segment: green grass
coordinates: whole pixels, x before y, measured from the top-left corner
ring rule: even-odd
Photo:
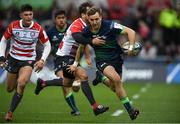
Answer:
[[[49,87],[43,90],[38,96],[34,95],[34,91],[35,85],[33,84],[28,84],[25,91],[22,101],[14,113],[14,122],[35,123],[42,123],[46,122],[51,123],[57,123],[55,122],[62,123],[129,123],[133,122],[138,123],[172,123],[177,122],[175,123],[180,123],[180,85],[169,85],[161,83],[157,84],[153,84],[137,83],[128,83],[124,84],[129,97],[132,101],[134,106],[139,108],[141,113],[139,117],[135,121],[131,121],[128,116],[127,112],[115,117],[111,116],[117,109],[124,110],[123,106],[116,96],[107,88],[103,85],[99,85],[95,87],[91,86],[93,91],[96,99],[99,103],[101,103],[110,107],[109,111],[101,115],[96,117],[93,113],[91,108],[86,99],[83,95],[81,91],[79,93],[75,93],[76,103],[79,108],[81,115],[77,117],[72,117],[70,114],[71,109],[67,105],[62,94],[61,88],[57,87]],[[5,112],[6,112],[10,102],[12,94],[7,93],[5,85],[0,85],[0,123],[5,122],[4,119]],[[140,95],[138,99],[134,99],[132,96],[136,94]],[[148,91],[142,92],[142,88],[144,88]]]

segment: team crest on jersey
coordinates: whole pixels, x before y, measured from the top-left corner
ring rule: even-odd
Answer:
[[[33,37],[35,37],[35,32],[30,32],[30,36]]]
[[[59,40],[57,39],[59,38],[55,35],[54,35],[52,40],[55,41]]]
[[[59,33],[59,36],[62,36],[66,33]]]
[[[19,37],[20,33],[21,32],[15,32],[15,36],[18,37]]]

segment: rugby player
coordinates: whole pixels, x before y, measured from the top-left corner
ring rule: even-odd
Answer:
[[[7,112],[5,118],[8,122],[13,120],[13,113],[22,99],[25,87],[29,80],[32,72],[33,67],[35,67],[35,71],[40,71],[43,67],[47,57],[48,57],[49,53],[50,53],[51,47],[48,37],[45,32],[43,28],[37,23],[33,21],[33,10],[32,6],[28,4],[25,4],[21,6],[20,13],[21,20],[13,21],[7,28],[0,42],[0,64],[6,67],[4,68],[8,71],[7,76],[7,91],[10,92],[15,91],[14,95],[13,95],[11,103]],[[35,61],[36,57],[36,45],[39,41],[43,44],[44,48],[44,50],[42,54],[42,57],[37,62]],[[7,42],[11,42],[11,46],[10,48],[9,55],[5,58],[5,53],[7,45]],[[8,40],[10,39],[11,41]]]

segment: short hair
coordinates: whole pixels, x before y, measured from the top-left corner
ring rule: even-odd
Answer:
[[[66,13],[65,10],[56,10],[54,14],[54,18],[55,18],[59,15],[65,15],[66,17]]]
[[[25,4],[21,6],[20,12],[29,11],[33,11],[33,9],[31,5],[29,4]]]
[[[87,14],[88,16],[93,15],[97,12],[101,15],[102,14],[102,10],[99,8],[95,6],[91,7],[87,12]]]
[[[86,2],[82,3],[79,7],[79,14],[84,14],[82,13],[86,14],[87,10],[87,7],[89,7],[89,8],[93,6],[94,5],[90,2]]]

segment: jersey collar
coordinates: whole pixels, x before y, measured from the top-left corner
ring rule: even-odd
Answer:
[[[20,27],[23,28],[32,28],[34,24],[34,21],[32,21],[30,26],[28,27],[23,27],[22,20],[21,18],[20,23]]]

